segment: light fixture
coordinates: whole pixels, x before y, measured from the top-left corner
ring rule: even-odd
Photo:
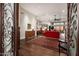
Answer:
[[[65,11],[66,10],[62,10],[63,14]]]
[[[54,15],[55,19],[54,17],[54,21],[58,21],[60,20],[55,17],[58,15]]]

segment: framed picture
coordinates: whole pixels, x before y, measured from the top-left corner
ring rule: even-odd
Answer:
[[[27,24],[27,29],[31,29],[31,24]]]

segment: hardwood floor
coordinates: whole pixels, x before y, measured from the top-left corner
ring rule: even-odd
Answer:
[[[34,41],[32,40],[28,42],[27,42],[24,40],[21,41],[21,46],[19,52],[19,56],[59,56],[59,52],[55,50],[49,49],[42,46],[31,43],[31,41]],[[67,56],[63,53],[61,53],[61,56]]]

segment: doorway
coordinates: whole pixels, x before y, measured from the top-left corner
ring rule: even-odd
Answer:
[[[67,28],[67,31],[66,34],[67,34],[67,42],[68,42],[68,47],[70,48],[68,49],[69,55],[78,55],[78,52],[77,51],[78,51],[78,41],[77,41],[74,43],[74,42],[72,42],[72,39],[74,39],[72,38],[73,36],[71,35],[71,33],[70,33],[71,29],[69,25],[71,25],[70,20],[71,20],[71,15],[73,12],[70,11],[73,11],[74,10],[74,8],[77,8],[77,11],[76,12],[78,12],[78,4],[74,4],[72,3],[72,4],[67,4],[67,9],[68,11],[67,11],[68,14],[67,15],[68,17],[67,17],[67,26],[68,28]],[[72,45],[74,45],[74,49],[73,49]],[[77,29],[78,29],[78,25],[77,25]],[[76,36],[78,35],[78,33],[76,33],[77,35]],[[78,40],[78,37],[77,37],[77,40]],[[74,52],[72,52],[72,49]],[[74,50],[76,48],[76,50]],[[74,26],[74,23],[73,26]],[[73,8],[73,7],[75,7]],[[75,45],[75,44],[77,44]],[[76,52],[74,53],[74,52]],[[71,13],[70,12],[71,12]],[[78,20],[78,19],[77,19]],[[77,24],[78,24],[78,23]],[[78,30],[77,31],[78,31]],[[71,37],[72,36],[72,37]]]
[[[11,42],[9,42],[13,45],[10,45],[11,47],[10,51],[7,52],[13,52],[13,55],[16,55],[14,56],[19,55],[20,43],[20,38],[21,32],[20,34],[19,20],[19,10],[20,12],[19,8],[19,4],[14,3],[16,4],[7,4],[3,3],[5,4],[0,4],[0,55],[11,55],[9,54],[3,54],[5,50],[4,45],[5,47],[4,42],[4,31],[5,33],[4,28],[5,27],[4,22],[6,19],[4,19],[4,11],[5,13],[4,9],[5,5],[10,6],[8,7],[13,7],[10,5],[15,5],[13,6],[14,10],[13,8],[14,12],[12,16],[13,18],[13,20],[12,33],[10,34],[11,38],[9,37],[11,40]],[[75,3],[76,4],[73,3],[71,4],[67,4],[68,9],[67,7],[68,10],[67,13],[68,11],[67,16],[68,16],[67,19],[67,27],[68,25],[67,31],[68,29],[67,34],[68,44],[69,50],[68,48],[69,55],[79,55],[79,45],[78,47],[79,43],[79,39],[78,34],[79,36],[78,30],[79,32],[79,25],[78,27],[79,22],[78,24],[79,20],[77,19],[79,19],[78,15],[79,11],[78,12],[79,6],[79,5]],[[77,31],[76,36],[77,36],[75,40],[73,40],[74,36],[73,35],[75,34],[71,35],[73,31],[74,33],[76,30],[74,31],[73,28],[74,26],[76,28],[74,28],[75,30],[77,28]],[[30,29],[32,25],[30,24],[32,23],[28,23],[27,28]],[[75,23],[76,27],[74,25],[74,24],[73,25],[73,26],[70,26],[72,25],[70,24]],[[33,31],[32,34],[33,32],[35,33],[37,32],[34,32],[34,28],[33,26],[32,31]],[[78,18],[76,19],[77,23],[74,22],[75,20],[74,18]],[[70,17],[73,15],[74,12],[74,16],[75,15],[77,16],[75,17],[76,16]],[[46,28],[47,25],[42,26],[44,27],[45,26]],[[75,51],[75,53],[73,52],[71,51]],[[22,14],[24,13],[22,12],[21,12]],[[72,20],[74,21],[71,21]],[[33,34],[32,35],[33,37]],[[27,38],[27,35],[26,36]]]
[[[54,4],[27,4],[27,2],[24,6],[24,4],[19,4],[19,20],[20,34],[20,40],[21,38],[20,43],[24,42],[22,43],[24,44],[25,41],[26,43],[32,41],[33,43],[33,40],[36,45],[38,41],[41,42],[45,42],[43,40],[47,38],[42,37],[44,36],[42,32],[44,31],[42,30],[47,31],[49,31],[49,27],[51,27],[51,29],[53,29],[51,25],[54,25],[54,29],[56,29],[56,30],[61,32],[62,34],[62,36],[63,34],[65,38],[65,35],[62,33],[65,33],[65,26],[64,26],[66,23],[66,21],[58,22],[51,23],[53,22],[50,23],[50,21],[46,21],[46,23],[42,18],[41,22],[40,20],[36,20],[39,18],[37,17],[30,12],[24,9],[24,7],[27,7],[29,9],[28,5],[31,7],[33,6],[33,7],[32,11],[33,10],[37,8],[34,8],[34,6],[38,7],[39,6],[41,6],[43,9],[45,5],[46,7],[45,8],[49,9],[48,5],[49,6],[50,6],[50,10],[52,7],[51,6],[53,6]],[[57,21],[60,19],[57,19],[58,15],[54,15],[55,20]],[[35,46],[31,43],[29,46],[30,46],[29,51],[31,49],[31,45]],[[44,46],[44,47],[48,45],[45,45],[48,43],[45,43]],[[26,46],[26,49],[28,49],[27,44],[25,46]],[[41,12],[40,8],[38,11],[41,13]],[[21,47],[25,48],[22,46],[24,46],[23,44]],[[37,39],[36,43],[35,40],[35,39]],[[32,52],[30,52],[28,53],[27,51],[28,54]],[[61,4],[59,4],[59,5],[63,5]],[[40,40],[38,40],[39,37]],[[45,17],[47,16],[46,14]],[[41,45],[40,42],[39,44]],[[55,3],[55,7],[56,5]],[[57,5],[58,7],[58,3]],[[51,45],[50,43],[49,45]],[[52,19],[52,16],[51,17]],[[60,30],[57,30],[58,29]],[[33,37],[34,36],[36,37]]]

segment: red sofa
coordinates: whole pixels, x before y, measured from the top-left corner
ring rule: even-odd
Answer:
[[[47,37],[59,39],[60,37],[60,33],[56,31],[47,31],[42,34]]]
[[[44,36],[48,38],[49,42],[47,45],[50,47],[55,48],[57,48],[58,50],[59,41],[58,41],[60,37],[60,33],[56,31],[47,31],[43,33]]]

